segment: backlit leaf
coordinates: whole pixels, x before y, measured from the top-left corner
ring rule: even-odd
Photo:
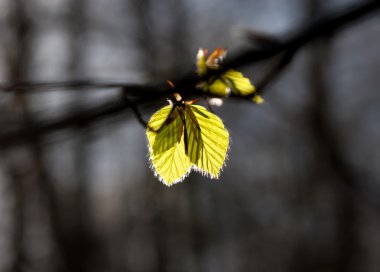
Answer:
[[[191,168],[191,164],[189,158],[185,153],[184,144],[183,123],[176,109],[173,112],[175,119],[169,124],[162,126],[171,111],[172,106],[169,105],[156,112],[151,118],[148,124],[147,135],[149,143],[150,159],[156,174],[163,183],[169,186],[175,183],[182,181]]]
[[[243,76],[244,75],[240,72],[236,71],[232,69],[229,69],[224,73],[222,77],[225,79],[226,83],[231,89],[234,94],[244,96],[249,95],[255,92],[255,89],[248,78]]]
[[[217,78],[213,80],[215,81],[209,80],[209,83],[204,83],[204,85],[203,90],[217,96],[222,97],[228,96],[230,94],[231,90],[227,83],[226,82],[223,78]]]
[[[182,181],[187,175],[192,168],[211,178],[218,178],[222,167],[224,163],[229,143],[229,134],[221,120],[216,115],[209,112],[203,107],[184,102],[181,106],[175,106],[173,111],[171,105],[165,107],[156,112],[151,118],[148,124],[147,133],[149,144],[150,158],[156,174],[163,183],[169,186],[175,183]]]
[[[197,170],[209,177],[214,178],[218,178],[222,167],[224,164],[229,144],[229,134],[220,118],[205,109],[203,106],[193,105],[188,108],[186,112],[188,116],[193,114],[197,121],[199,128],[192,126],[190,130],[188,128],[189,142],[189,154],[197,153],[197,156],[190,156],[191,162],[195,164]],[[196,138],[198,133],[200,134],[199,141],[194,140],[191,138]],[[192,118],[187,118],[185,119],[189,120]],[[198,130],[195,132],[192,130]]]

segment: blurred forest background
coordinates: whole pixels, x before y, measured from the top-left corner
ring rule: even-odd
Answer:
[[[259,106],[236,100],[227,100],[216,112],[224,120],[232,139],[228,161],[219,181],[210,180],[194,173],[183,182],[168,188],[158,181],[149,167],[144,129],[129,109],[87,126],[78,125],[11,147],[2,145],[0,157],[0,271],[106,271],[111,272],[134,271],[306,271],[310,272],[379,271],[380,263],[380,32],[380,13],[374,13],[331,37],[314,42],[301,50],[282,74],[265,89],[265,104]],[[85,78],[136,83],[164,82],[194,69],[197,48],[227,47],[232,54],[252,45],[247,29],[285,38],[321,13],[359,2],[354,0],[253,0],[160,0],[0,0],[0,82],[59,81]],[[18,126],[28,126],[40,120],[49,120],[62,114],[89,107],[119,96],[119,89],[99,88],[78,89],[61,88],[27,94],[0,92],[0,131],[4,132]],[[244,67],[243,72],[253,80],[268,69],[268,62]],[[145,119],[167,101],[162,100],[142,112]]]

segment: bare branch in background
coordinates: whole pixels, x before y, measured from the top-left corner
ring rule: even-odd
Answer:
[[[283,39],[278,39],[280,42],[271,47],[266,48],[254,49],[239,54],[226,63],[222,70],[233,68],[255,63],[277,57],[280,54],[284,52],[285,56],[262,83],[258,82],[258,86],[263,90],[265,86],[269,83],[269,79],[273,79],[291,60],[295,55],[297,51],[308,43],[318,38],[325,36],[329,36],[339,31],[343,27],[356,20],[374,12],[380,7],[380,2],[376,0],[363,2],[339,10],[327,13],[292,35]],[[4,147],[24,142],[32,137],[41,136],[56,130],[88,125],[93,123],[98,120],[112,115],[120,113],[131,107],[124,102],[119,100],[111,101],[61,117],[57,119],[44,122],[37,122],[34,126],[0,134],[0,145]],[[6,91],[10,91],[27,93],[32,90],[42,89],[49,90],[53,88],[111,88],[123,87],[124,95],[136,97],[133,101],[136,105],[149,103],[169,95],[173,90],[163,87],[165,84],[133,85],[96,81],[76,81],[78,82],[42,83],[25,83],[20,85],[16,83],[0,86],[0,90]],[[178,89],[180,89],[185,98],[190,96],[201,95],[201,92],[194,87],[199,80],[195,73],[189,73],[187,76],[172,80]],[[233,97],[231,98],[240,99],[250,99],[250,97]],[[210,72],[206,77],[214,76]]]

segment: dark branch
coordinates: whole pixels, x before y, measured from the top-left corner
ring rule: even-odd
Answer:
[[[84,109],[64,116],[58,119],[55,119],[51,121],[47,121],[35,122],[26,127],[12,131],[4,132],[0,133],[0,147],[5,148],[31,140],[38,136],[47,134],[47,133],[62,129],[81,127],[89,125],[102,118],[114,115],[128,108],[128,106],[122,100],[113,100],[104,103],[101,105],[88,109]]]
[[[274,46],[246,52],[239,55],[228,63],[228,67],[234,67],[246,65],[268,59],[281,53],[290,50],[296,50],[310,42],[323,36],[329,36],[341,30],[343,27],[368,14],[375,11],[380,8],[380,1],[374,0],[362,2],[343,9],[339,11],[331,12],[319,17],[319,18],[297,32],[289,38],[282,39],[283,42],[274,43]]]
[[[331,35],[342,29],[346,25],[375,11],[380,7],[380,1],[373,0],[353,5],[342,10],[328,13],[296,32],[296,34],[284,39],[277,39],[280,41],[270,46],[257,48],[241,53],[227,62],[223,69],[234,68],[273,58],[283,53],[283,58],[263,80],[258,86],[260,91],[265,88],[269,81],[274,79],[280,72],[291,60],[299,49],[308,43],[318,38]],[[117,114],[131,107],[131,102],[127,102],[123,99],[106,102],[102,105],[72,113],[54,120],[36,123],[33,127],[24,128],[14,131],[0,133],[0,147],[6,147],[24,142],[31,138],[41,136],[53,131],[81,126],[89,125],[102,118]],[[106,88],[122,88],[125,97],[133,97],[133,108],[136,115],[137,105],[143,104],[158,100],[169,95],[173,91],[164,85],[164,79],[162,84],[150,85],[143,85],[129,84],[117,82],[105,82],[88,80],[88,81],[37,83],[24,82],[24,83],[0,85],[0,90],[7,91],[28,93],[34,90],[50,90],[53,88],[64,89],[93,88],[97,89]],[[190,96],[205,95],[195,88],[199,79],[195,73],[191,71],[188,75],[173,81],[177,89],[181,91],[185,99]],[[250,97],[234,97],[240,99],[246,99]],[[214,76],[210,72],[207,77]]]

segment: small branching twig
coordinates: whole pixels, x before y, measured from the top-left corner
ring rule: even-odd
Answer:
[[[138,108],[138,105],[131,101],[125,93],[123,93],[123,98],[125,102],[126,106],[131,108],[136,118],[143,127],[146,128],[148,127],[148,124],[144,119]]]

